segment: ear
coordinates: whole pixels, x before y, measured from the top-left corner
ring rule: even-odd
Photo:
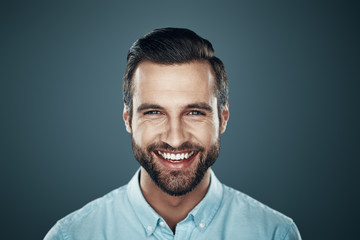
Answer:
[[[124,104],[123,113],[123,118],[127,132],[131,133],[130,115],[130,113],[129,108],[125,105],[127,104]]]
[[[225,132],[228,120],[229,120],[229,104],[227,103],[221,110],[221,115],[220,132],[221,134]]]

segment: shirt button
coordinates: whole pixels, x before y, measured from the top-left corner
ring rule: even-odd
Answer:
[[[204,228],[205,227],[205,223],[203,222],[202,222],[199,224],[200,228]]]
[[[165,227],[165,223],[162,221],[159,223],[161,227]]]
[[[147,226],[147,230],[150,231],[152,231],[152,227],[151,226]]]

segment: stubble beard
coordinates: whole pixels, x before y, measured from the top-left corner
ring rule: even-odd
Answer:
[[[186,142],[179,147],[175,149],[165,143],[154,143],[150,145],[145,149],[143,149],[138,145],[137,145],[132,136],[132,146],[135,158],[150,176],[153,181],[161,190],[170,195],[175,196],[182,196],[192,191],[202,180],[206,172],[214,163],[219,155],[220,147],[220,138],[217,139],[216,143],[210,146],[208,150],[205,150],[202,146]],[[156,149],[163,149],[175,151],[185,151],[189,149],[198,151],[199,160],[191,165],[197,164],[184,170],[170,170],[160,165],[160,164],[152,152]]]

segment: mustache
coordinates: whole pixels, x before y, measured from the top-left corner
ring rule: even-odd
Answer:
[[[185,142],[180,145],[179,147],[175,148],[168,144],[164,142],[156,142],[158,143],[154,143],[150,144],[147,148],[147,151],[150,152],[156,150],[164,150],[170,152],[177,152],[189,150],[193,150],[197,151],[202,152],[205,150],[204,147],[200,146],[200,145],[189,142]]]

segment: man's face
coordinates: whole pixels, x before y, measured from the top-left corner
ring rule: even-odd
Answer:
[[[148,62],[140,63],[133,76],[134,91],[133,98],[133,109],[132,124],[129,123],[129,109],[124,108],[124,118],[127,129],[131,134],[134,154],[136,159],[147,172],[155,183],[166,193],[177,196],[185,194],[193,190],[202,179],[207,170],[215,161],[219,152],[220,139],[219,134],[225,131],[229,113],[226,105],[221,113],[222,120],[220,125],[216,98],[214,92],[215,77],[211,67],[208,62],[198,61],[189,63],[169,65],[165,65]]]

